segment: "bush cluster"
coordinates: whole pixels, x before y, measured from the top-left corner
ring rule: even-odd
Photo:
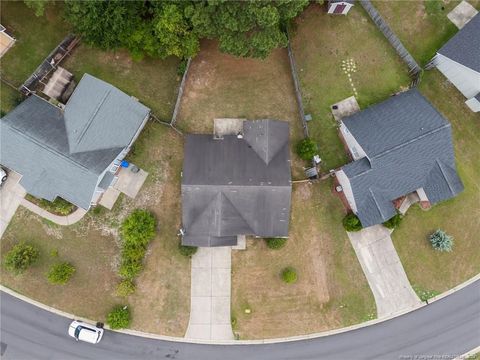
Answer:
[[[108,313],[107,318],[107,323],[111,329],[119,329],[126,328],[130,325],[131,319],[130,309],[126,306],[121,305],[117,305]]]
[[[349,213],[344,217],[342,222],[343,224],[344,229],[349,232],[354,232],[359,231],[362,229],[362,225],[359,219],[355,214],[351,213]]]
[[[397,213],[397,214],[382,224],[386,227],[390,229],[394,229],[398,227],[400,224],[403,218],[403,216],[399,213]]]
[[[11,271],[18,274],[23,273],[26,269],[37,261],[39,257],[39,250],[35,247],[31,245],[22,242],[17,244],[8,252],[6,254],[4,259],[6,268]]]
[[[287,268],[283,269],[281,276],[282,276],[282,280],[286,283],[295,283],[297,280],[297,275],[296,270],[292,267],[285,267]]]
[[[182,255],[187,257],[191,257],[197,252],[198,248],[194,246],[190,246],[182,245],[180,241],[179,246],[179,251]]]
[[[54,264],[50,269],[47,275],[48,281],[53,284],[63,285],[67,283],[76,270],[74,266],[67,262],[61,262],[63,263]]]
[[[122,243],[121,262],[119,273],[123,278],[131,280],[138,275],[142,268],[143,259],[149,243],[155,237],[156,220],[152,213],[141,209],[136,209],[123,221],[121,228]]]
[[[434,233],[430,235],[430,241],[434,249],[441,252],[448,252],[452,251],[453,245],[453,237],[447,234],[445,231],[439,229],[434,232]]]
[[[317,144],[310,138],[305,138],[298,143],[296,148],[297,152],[297,153],[301,159],[306,160],[312,160],[315,155],[317,154],[318,150]]]
[[[135,285],[132,280],[128,279],[123,279],[117,286],[116,292],[118,296],[125,297],[126,297],[130,295],[135,292]]]
[[[287,241],[287,238],[265,238],[265,241],[268,248],[273,249],[280,249],[284,247]]]
[[[49,200],[41,199],[39,201],[39,206],[52,213],[63,216],[71,214],[76,208],[73,204],[59,197],[57,197],[53,202],[47,201]]]

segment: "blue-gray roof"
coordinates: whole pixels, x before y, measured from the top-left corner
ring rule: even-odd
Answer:
[[[357,207],[357,213],[364,227],[382,223],[396,214],[392,201],[417,189],[423,188],[431,204],[453,197],[464,189],[456,171],[450,123],[414,88],[347,118],[343,121],[345,125],[366,153],[366,157],[346,165],[342,168],[349,179]]]
[[[442,47],[438,52],[439,53],[461,64],[478,72],[480,72],[480,14],[477,14]]]
[[[84,209],[88,209],[100,177],[111,163],[130,142],[138,131],[149,110],[126,95],[119,97],[123,102],[124,116],[118,117],[114,109],[118,104],[105,105],[98,91],[82,94],[85,85],[97,82],[104,88],[106,83],[87,75],[79,84],[81,91],[72,95],[73,98],[80,95],[90,104],[97,100],[97,107],[105,114],[112,114],[110,126],[101,129],[97,127],[97,119],[104,121],[106,115],[101,118],[89,116],[86,110],[77,109],[90,120],[90,128],[97,129],[97,134],[90,136],[88,129],[85,133],[91,146],[90,150],[84,147],[85,143],[80,142],[82,146],[81,151],[71,143],[74,139],[66,125],[65,112],[73,113],[69,102],[65,111],[35,95],[29,97],[0,120],[0,163],[22,175],[20,183],[32,195],[52,201],[59,196]],[[120,132],[123,136],[121,141],[111,141],[112,135]],[[106,188],[106,180],[101,185]],[[129,112],[128,105],[134,110]],[[85,118],[77,117],[79,121]],[[145,109],[144,113],[138,110]]]
[[[288,236],[288,231],[291,196],[291,182],[288,122],[269,120],[244,121],[243,138],[238,138],[234,135],[225,135],[222,140],[215,139],[210,135],[188,135],[186,139],[185,154],[182,177],[182,194],[183,226],[186,232],[182,240],[185,245],[209,246],[236,245],[236,235],[255,235],[265,237]]]

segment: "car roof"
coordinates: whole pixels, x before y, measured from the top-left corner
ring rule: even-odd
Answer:
[[[82,323],[80,332],[78,338],[80,340],[92,343],[96,343],[98,338],[98,332],[95,330],[89,327],[85,327]]]

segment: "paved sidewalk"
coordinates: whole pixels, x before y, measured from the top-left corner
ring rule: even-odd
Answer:
[[[199,248],[196,254],[192,257],[191,274],[191,303],[190,318],[188,328],[185,337],[191,339],[226,340],[233,340],[234,338],[231,326],[231,314],[230,310],[231,290],[231,247],[213,247],[211,248]]]
[[[347,233],[353,246],[374,296],[376,304],[378,319],[386,316],[418,306],[421,302],[412,288],[391,240],[390,231],[382,225],[376,225],[362,230],[358,232]]]
[[[59,225],[65,226],[74,224],[83,218],[87,211],[81,208],[79,208],[69,215],[63,216],[56,215],[49,212],[40,207],[33,203],[25,199],[21,199],[21,205],[38,215],[42,217]]]
[[[19,184],[20,178],[21,180],[21,175],[13,171],[9,171],[7,179],[3,185],[0,189],[0,238],[2,237],[10,221],[15,213],[23,198],[25,197],[26,193],[25,189]]]

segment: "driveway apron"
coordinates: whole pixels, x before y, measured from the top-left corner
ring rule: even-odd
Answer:
[[[0,238],[2,237],[9,223],[16,211],[22,200],[26,194],[25,190],[19,183],[21,176],[17,173],[13,171],[9,171],[7,179],[3,185],[0,189]]]
[[[380,318],[418,306],[421,301],[412,288],[391,240],[390,231],[382,225],[376,225],[362,230],[358,232],[351,232],[347,233],[353,246],[374,296],[377,309],[377,316]]]

